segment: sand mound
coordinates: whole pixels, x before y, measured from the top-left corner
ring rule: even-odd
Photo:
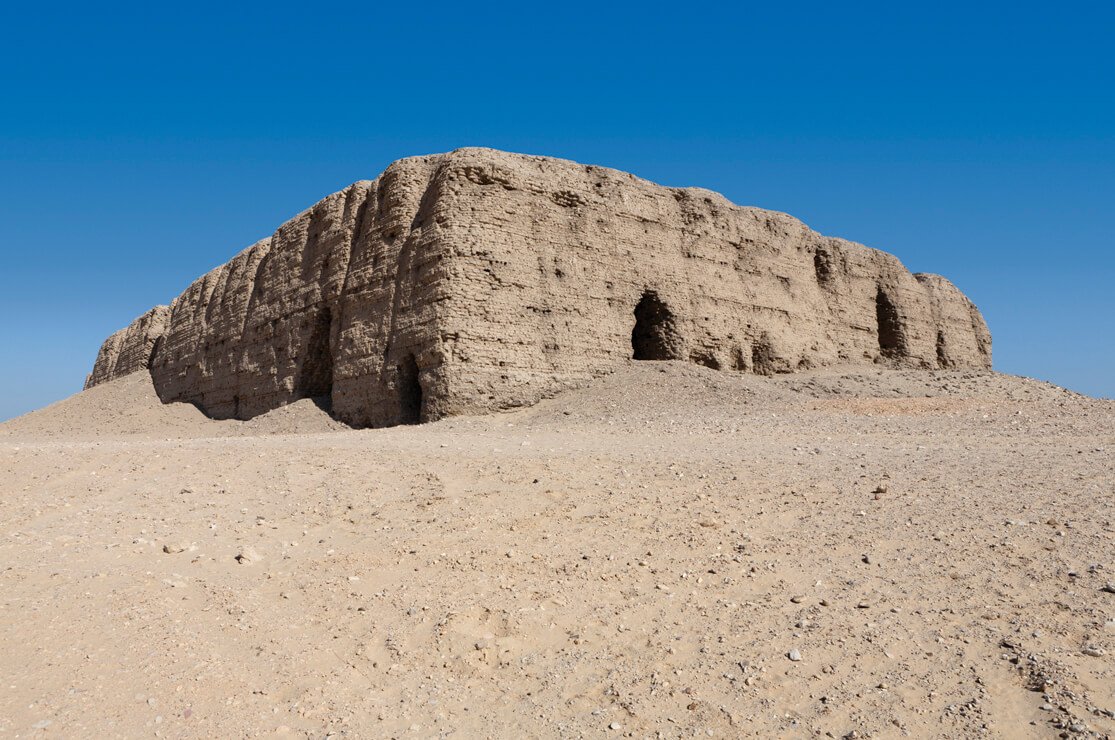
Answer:
[[[633,362],[613,373],[514,413],[519,420],[533,426],[578,425],[603,423],[623,429],[632,429],[660,423],[715,424],[730,422],[743,414],[762,409],[792,406],[801,402],[799,395],[775,386],[766,378],[750,374],[722,372],[683,362]],[[677,412],[679,404],[697,412],[680,417]]]
[[[906,370],[847,368],[837,367],[772,378],[772,383],[778,387],[815,398],[948,398],[987,401],[1012,401],[1058,403],[1088,402],[1089,398],[1047,382],[985,370]]]
[[[312,400],[306,399],[274,410],[248,421],[210,419],[191,403],[162,403],[156,394],[149,373],[138,372],[93,387],[49,406],[0,424],[0,435],[27,437],[64,437],[68,439],[83,439],[113,436],[192,437],[317,433],[348,429],[345,425],[334,420]]]
[[[311,399],[303,399],[275,409],[246,421],[224,422],[225,428],[230,434],[246,435],[291,434],[312,434],[351,430],[349,426],[332,418],[327,410]]]
[[[135,373],[78,393],[44,408],[0,424],[0,434],[24,436],[82,438],[116,435],[193,436],[207,433],[219,423],[207,419],[195,406],[187,404],[163,404],[157,397],[148,373]]]

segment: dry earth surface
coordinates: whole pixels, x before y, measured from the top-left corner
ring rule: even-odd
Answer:
[[[1039,382],[978,371],[839,370],[765,378],[672,363],[634,363],[601,381],[516,412],[380,430],[349,431],[306,400],[245,422],[209,420],[189,404],[159,405],[145,372],[122,378],[0,427],[0,737],[103,737],[1079,737],[1115,735],[1115,402],[1090,399]]]

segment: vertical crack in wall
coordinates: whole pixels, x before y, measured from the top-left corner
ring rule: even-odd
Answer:
[[[938,367],[943,369],[951,367],[952,363],[949,358],[944,331],[938,330],[936,337],[936,355]]]

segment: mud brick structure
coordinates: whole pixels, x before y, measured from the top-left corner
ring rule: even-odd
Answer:
[[[388,426],[530,404],[635,360],[687,360],[726,372],[780,373],[837,363],[933,368],[991,367],[991,336],[977,308],[945,278],[910,272],[893,255],[816,233],[786,214],[735,205],[710,190],[662,187],[619,171],[555,159],[476,148],[399,160],[373,181],[360,181],[324,199],[194,283],[169,305],[154,308],[104,342],[87,387],[136,371],[149,371],[162,401],[191,401],[216,418],[248,418],[304,397],[325,399],[336,417],[356,426]]]

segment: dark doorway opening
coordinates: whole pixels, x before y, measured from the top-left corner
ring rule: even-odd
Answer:
[[[647,290],[641,298],[634,311],[636,321],[631,337],[634,360],[666,360],[679,359],[677,347],[679,345],[674,315],[654,291]]]
[[[756,374],[769,376],[775,374],[776,364],[776,357],[769,336],[764,332],[761,336],[752,346],[752,371]]]
[[[307,398],[331,400],[333,385],[333,362],[330,344],[332,318],[330,309],[326,307],[318,311],[313,320],[306,350],[297,379],[295,391],[298,398]]]
[[[901,321],[896,307],[885,292],[879,287],[876,297],[876,312],[879,348],[885,357],[897,357],[906,355],[906,341]]]
[[[415,356],[412,352],[406,356],[402,363],[398,367],[398,383],[400,398],[400,424],[417,424],[421,422],[423,402],[423,392],[419,376],[419,370]]]

